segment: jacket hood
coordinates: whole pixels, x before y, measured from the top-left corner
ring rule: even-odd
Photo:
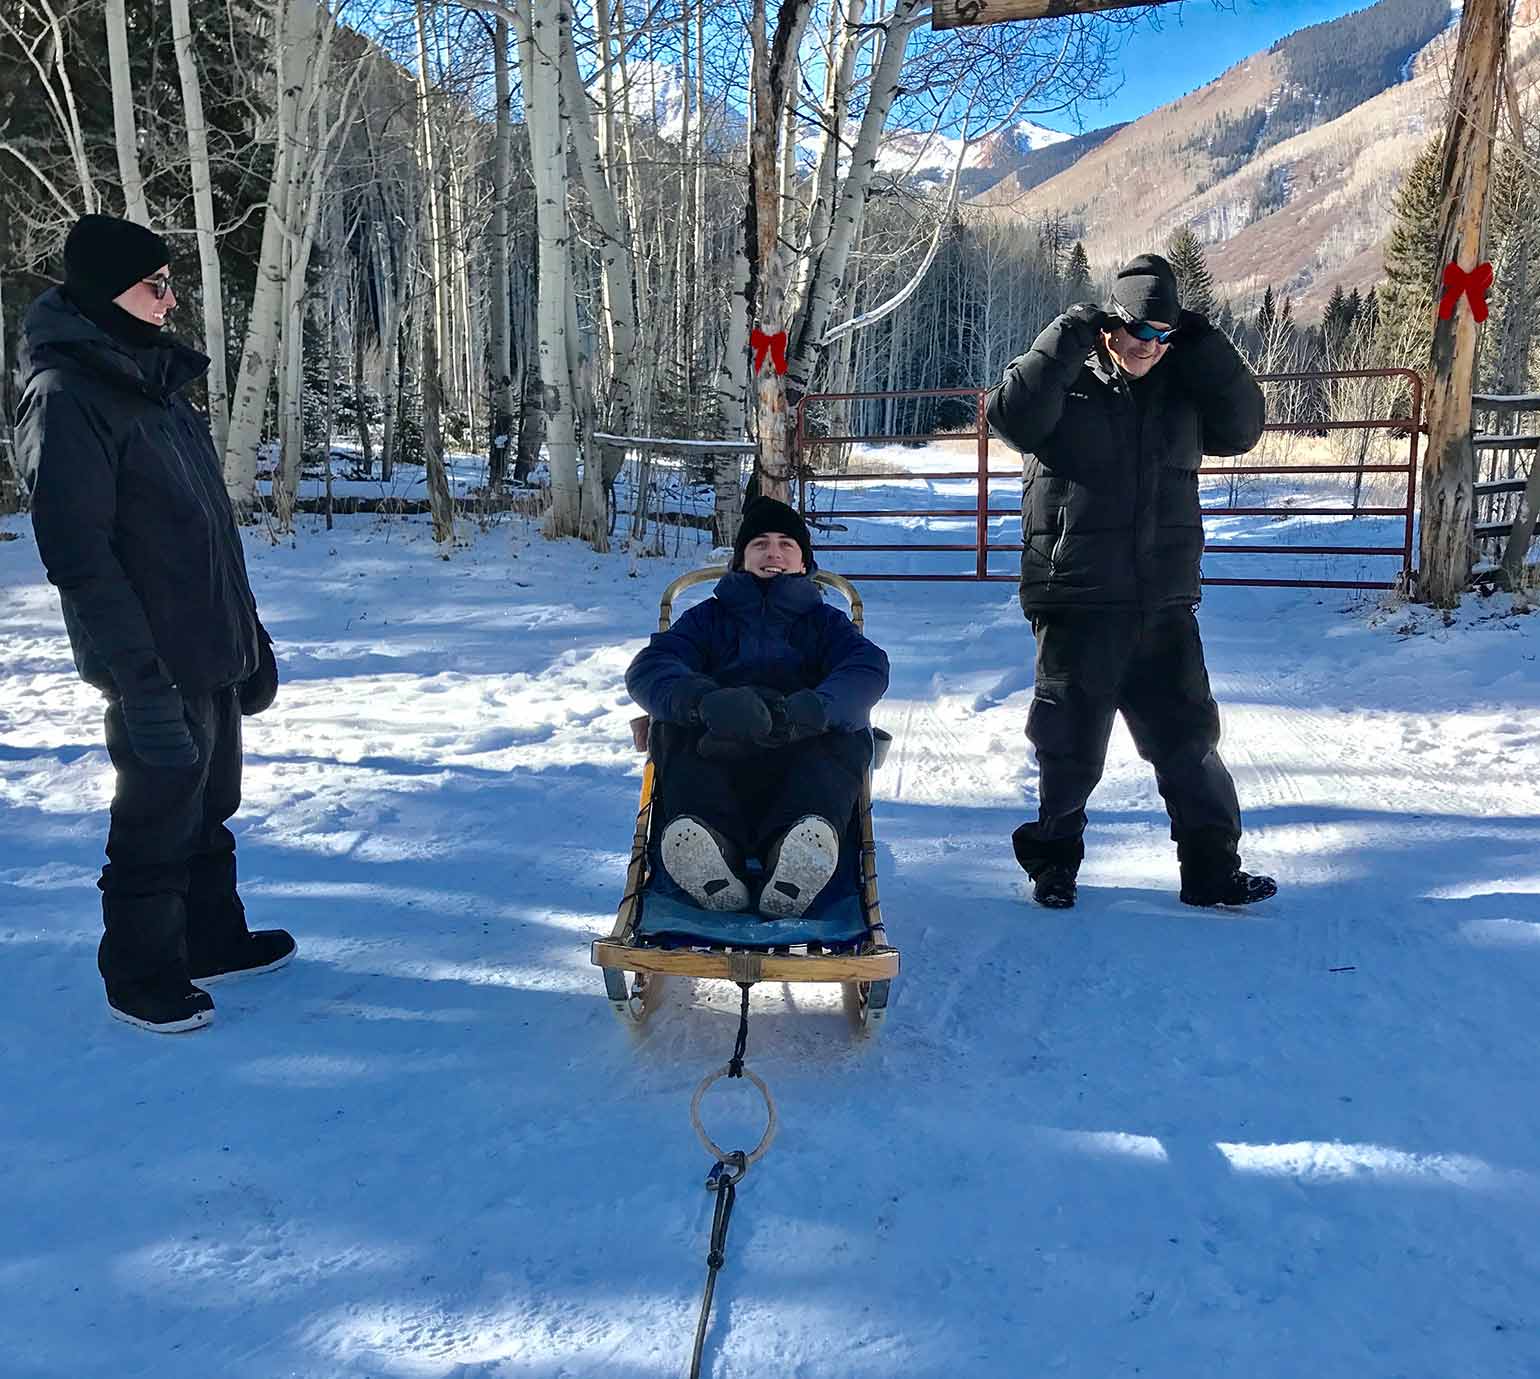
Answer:
[[[118,341],[80,312],[59,287],[45,291],[29,308],[22,325],[19,355],[24,388],[43,369],[58,367],[86,371],[161,401],[207,373],[209,358],[168,335],[151,348],[137,350]]]

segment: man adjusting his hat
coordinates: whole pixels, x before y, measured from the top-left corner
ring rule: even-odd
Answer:
[[[1265,900],[1277,891],[1273,880],[1240,869],[1241,813],[1232,779],[1218,752],[1221,721],[1210,689],[1195,613],[1204,540],[1197,474],[1203,455],[1241,455],[1258,444],[1266,417],[1261,386],[1228,339],[1200,314],[1181,308],[1175,272],[1164,258],[1146,253],[1120,269],[1107,308],[1078,304],[1047,326],[988,396],[988,419],[996,432],[1023,455],[1023,551],[1020,598],[1037,640],[1035,691],[1026,729],[1039,765],[1039,817],[1013,833],[1015,856],[1034,881],[1034,899],[1053,908],[1073,905],[1087,819],[1085,806],[1102,773],[1114,716],[1121,711],[1140,754],[1152,764],[1177,846],[1183,901],[1195,905],[1236,905]]]

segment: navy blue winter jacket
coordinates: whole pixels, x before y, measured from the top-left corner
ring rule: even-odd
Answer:
[[[831,731],[860,731],[869,728],[869,711],[887,689],[890,668],[885,652],[860,633],[846,614],[823,601],[821,588],[806,576],[780,575],[764,581],[744,571],[726,574],[716,585],[713,597],[683,613],[667,632],[656,633],[627,669],[626,684],[633,699],[655,719],[687,725],[702,694],[720,687],[762,686],[788,693],[813,688],[824,702]]]

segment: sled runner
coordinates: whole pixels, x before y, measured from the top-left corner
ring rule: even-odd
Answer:
[[[899,951],[887,943],[880,911],[871,812],[870,773],[883,762],[890,736],[874,729],[874,757],[843,840],[841,870],[804,917],[768,920],[755,913],[711,912],[692,905],[651,864],[656,767],[650,748],[649,720],[642,716],[631,723],[638,750],[648,751],[623,899],[611,934],[592,943],[591,961],[603,970],[606,992],[618,1016],[642,1023],[656,1006],[668,976],[715,978],[737,982],[840,983],[847,1012],[857,1027],[875,1031],[885,1017],[891,981],[899,967]],[[669,630],[674,599],[688,587],[721,579],[728,571],[721,566],[699,569],[673,580],[661,596],[659,631]],[[852,583],[839,576],[817,571],[810,578],[845,598],[857,629],[863,624],[862,600]]]

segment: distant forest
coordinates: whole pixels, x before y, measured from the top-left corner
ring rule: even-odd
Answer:
[[[1436,37],[1451,21],[1450,0],[1381,0],[1366,10],[1306,28],[1276,43],[1270,52],[1283,56],[1293,88],[1271,112],[1257,151],[1338,117],[1400,81],[1408,60]]]

